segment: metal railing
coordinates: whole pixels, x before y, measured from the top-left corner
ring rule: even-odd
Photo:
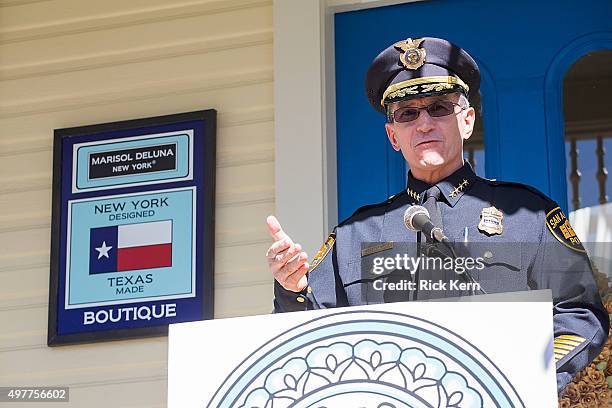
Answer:
[[[569,161],[570,165],[568,179],[571,190],[571,200],[574,210],[581,208],[582,201],[580,193],[581,182],[596,182],[598,190],[598,204],[604,204],[608,203],[609,199],[606,189],[606,184],[608,177],[608,171],[605,164],[606,154],[606,150],[604,144],[605,139],[612,138],[612,124],[608,121],[603,122],[599,121],[591,121],[586,123],[571,122],[566,124],[566,139],[569,143]],[[581,171],[579,162],[581,158],[587,160],[591,160],[595,159],[597,163],[595,175],[594,179],[583,180],[583,176]],[[595,157],[589,156],[589,152],[581,152],[578,146],[578,142],[586,140],[596,140],[596,147],[593,153]]]

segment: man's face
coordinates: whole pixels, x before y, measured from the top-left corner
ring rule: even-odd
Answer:
[[[401,150],[412,171],[423,174],[433,171],[439,171],[448,168],[452,170],[460,167],[463,162],[463,141],[471,136],[474,124],[475,112],[472,107],[462,110],[456,105],[453,113],[447,116],[433,117],[425,110],[420,110],[418,118],[412,121],[403,123],[394,121],[385,125],[386,131],[393,148],[397,151]],[[390,108],[391,113],[403,107],[425,107],[437,101],[446,101],[459,103],[459,94],[454,93],[446,95],[419,98],[393,103]]]

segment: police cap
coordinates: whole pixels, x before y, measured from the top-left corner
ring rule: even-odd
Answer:
[[[428,37],[416,39],[409,38],[395,43],[384,50],[373,60],[367,72],[365,81],[366,93],[371,104],[376,110],[384,114],[389,103],[412,98],[439,95],[455,92],[461,92],[471,99],[478,94],[480,82],[480,75],[478,67],[473,58],[463,49],[443,39]]]

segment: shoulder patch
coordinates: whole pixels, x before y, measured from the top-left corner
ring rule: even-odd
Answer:
[[[559,206],[558,206],[550,210],[546,215],[546,223],[548,228],[557,240],[572,250],[583,253],[586,252],[579,239],[571,226],[569,221]]]
[[[309,272],[315,269],[329,253],[333,247],[335,243],[335,232],[332,232],[317,253],[314,258],[312,262],[310,267]]]

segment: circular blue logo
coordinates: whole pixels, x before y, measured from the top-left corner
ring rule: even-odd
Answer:
[[[336,313],[314,319],[289,330],[266,343],[247,358],[227,377],[207,407],[274,408],[282,407],[301,408],[305,407],[332,408],[361,407],[366,408],[439,408],[524,407],[523,402],[506,378],[487,356],[460,336],[434,323],[410,315],[377,311],[351,311]]]

